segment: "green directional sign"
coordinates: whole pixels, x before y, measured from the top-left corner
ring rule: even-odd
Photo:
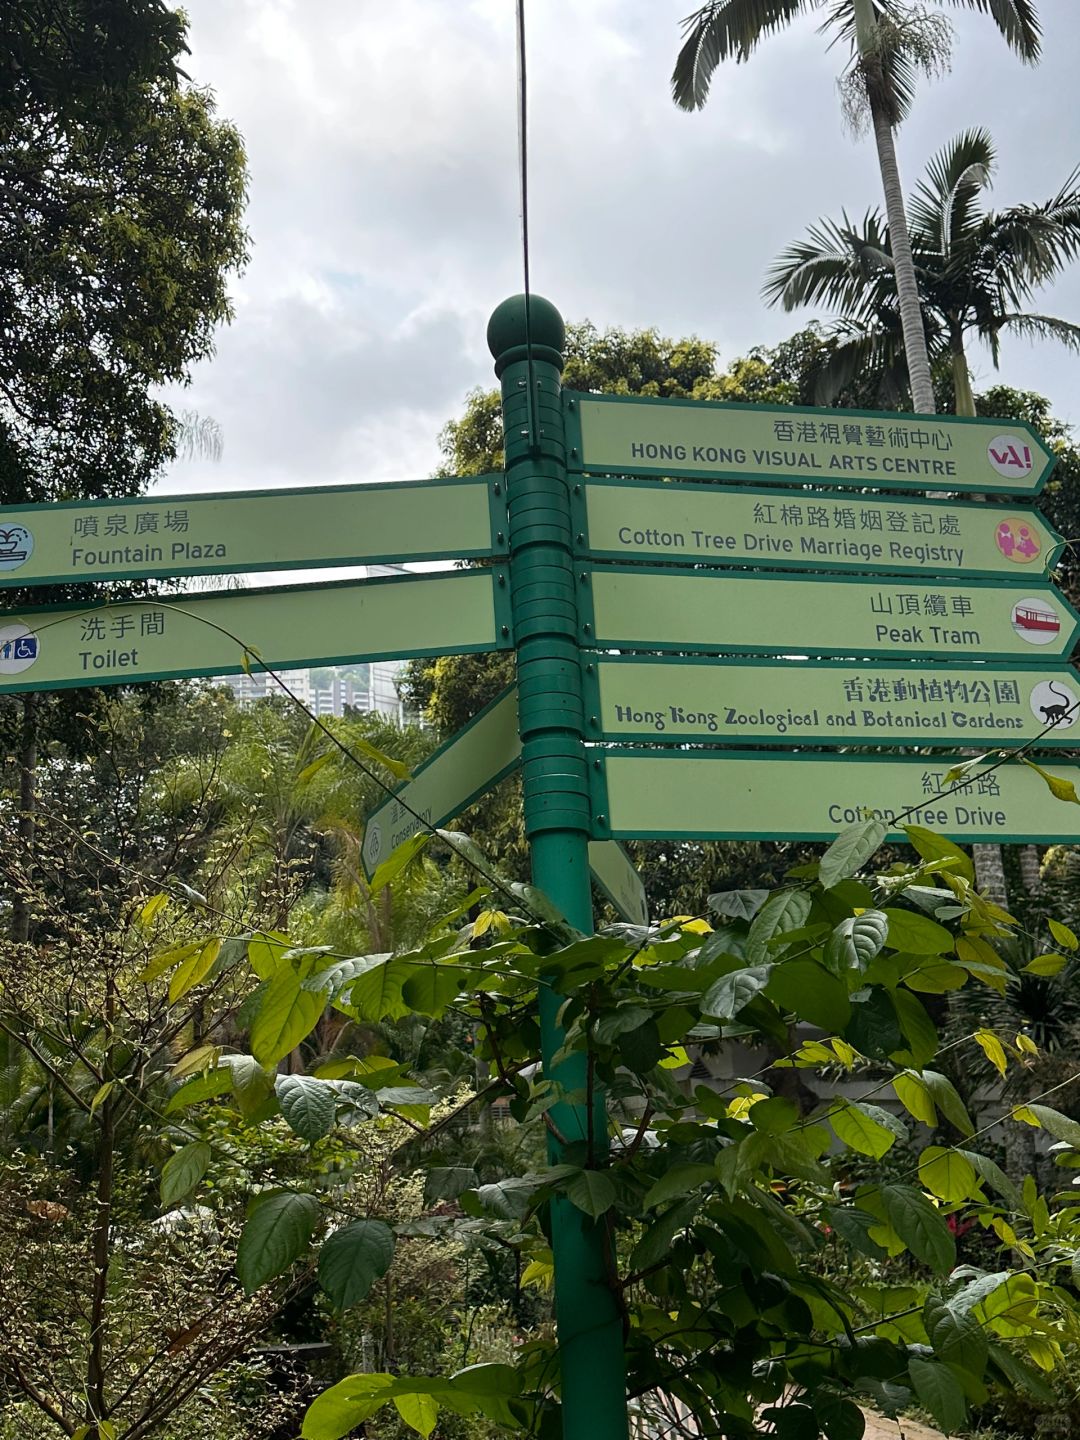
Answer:
[[[940,489],[1036,495],[1055,464],[1054,457],[1031,427],[1016,421],[788,407],[616,396],[586,396],[564,393],[570,470],[594,473],[682,476],[754,481],[768,479],[791,483],[816,482],[844,488]]]
[[[1071,653],[1080,625],[1080,617],[1053,587],[1043,582],[1018,587],[986,581],[929,583],[905,578],[818,577],[782,574],[761,575],[600,566],[583,569],[579,597],[582,643],[600,647],[793,655],[971,658],[1010,658],[1034,664]]]
[[[1041,746],[1080,746],[1080,683],[1069,668],[907,664],[890,666],[814,661],[707,660],[671,657],[663,659],[602,658],[585,667],[585,699],[591,737],[613,741],[698,742],[710,744],[894,744],[1015,748],[1037,740]]]
[[[293,489],[0,507],[0,587],[93,580],[292,569],[305,567],[481,557],[505,552],[505,500],[499,475],[466,479]]]
[[[607,838],[785,839],[826,840],[853,823],[876,816],[888,822],[892,838],[903,838],[902,824],[920,825],[960,841],[1027,843],[1080,841],[1080,809],[1054,798],[1043,778],[1018,760],[991,771],[987,766],[957,786],[946,782],[954,757],[883,758],[800,754],[701,753],[612,750],[592,769],[594,832]],[[1046,761],[1051,773],[1080,785],[1080,765]]]
[[[1022,506],[994,506],[817,491],[811,493],[711,485],[589,479],[577,501],[578,552],[601,558],[675,560],[696,564],[905,573],[934,577],[944,574],[998,576],[1017,582],[1046,573],[1064,541],[1039,514]]]
[[[517,688],[512,685],[420,766],[413,777],[367,818],[361,850],[361,859],[368,879],[396,848],[421,830],[440,827],[465,809],[520,764],[521,748],[518,727]]]
[[[0,615],[0,693],[233,673],[262,662],[271,667],[308,666],[508,648],[511,643],[508,615],[503,614],[506,592],[492,570],[473,570],[331,584],[245,591],[89,606],[34,607]]]
[[[645,890],[637,871],[621,846],[615,842],[593,840],[588,845],[589,866],[593,879],[620,916],[631,924],[648,925],[648,908]]]

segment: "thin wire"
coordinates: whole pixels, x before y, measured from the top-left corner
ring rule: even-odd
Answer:
[[[517,0],[516,11],[518,92],[518,133],[520,201],[527,378],[527,419],[530,452],[535,455],[539,449],[539,436],[536,418],[536,393],[531,328],[531,300],[528,189],[527,86],[527,69],[524,0]]]

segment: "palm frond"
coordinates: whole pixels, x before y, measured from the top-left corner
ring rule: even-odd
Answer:
[[[685,110],[699,109],[705,104],[714,71],[720,62],[733,57],[739,62],[747,60],[761,40],[790,23],[794,18],[815,8],[819,0],[714,0],[683,20],[684,42],[676,61],[671,80],[673,100]]]
[[[989,187],[996,156],[992,139],[986,129],[974,128],[961,133],[928,162],[925,178],[917,186],[908,204],[909,226],[929,248],[946,257],[975,222],[974,204],[981,190]]]
[[[1037,63],[1041,53],[1041,28],[1034,0],[949,0],[950,4],[977,10],[990,15],[1008,44],[1028,63]]]
[[[883,272],[892,272],[893,262],[888,247],[887,231],[879,211],[867,211],[860,230],[855,230],[845,213],[842,224],[826,219],[808,230],[806,239],[794,243],[778,256],[769,270],[762,293],[770,305],[781,304],[786,311],[808,304],[819,304],[842,314],[872,313],[880,299],[873,281]]]
[[[1032,340],[1051,338],[1057,340],[1071,350],[1080,352],[1080,326],[1054,317],[1037,314],[1011,313],[998,317],[999,327]]]
[[[905,377],[902,337],[898,327],[895,331],[880,328],[866,329],[842,321],[825,333],[830,338],[845,337],[810,374],[815,405],[830,406],[848,386],[869,375],[877,377],[882,398],[896,400]]]

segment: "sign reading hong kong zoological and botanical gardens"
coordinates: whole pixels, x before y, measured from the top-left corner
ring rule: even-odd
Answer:
[[[1054,457],[1033,429],[1022,422],[943,415],[928,417],[884,412],[826,411],[774,406],[615,396],[581,396],[568,393],[565,400],[570,469],[590,473],[685,475],[738,480],[774,479],[790,484],[812,482],[835,486],[958,490],[1036,495],[1054,466]]]

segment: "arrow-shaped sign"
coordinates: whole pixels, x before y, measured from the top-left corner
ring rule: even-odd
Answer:
[[[819,577],[775,573],[770,575],[605,566],[583,568],[579,597],[583,645],[651,650],[903,658],[932,656],[956,660],[1013,658],[1034,664],[1071,653],[1080,625],[1080,617],[1051,585],[1039,582],[1019,587],[985,581],[927,581],[897,578]]]
[[[264,663],[270,667],[311,666],[508,648],[511,643],[508,614],[502,624],[506,593],[491,570],[473,570],[320,585],[244,591],[88,606],[38,607],[0,615],[0,693],[233,673]]]
[[[604,474],[687,476],[750,481],[768,479],[797,484],[816,482],[843,488],[958,490],[1037,495],[1054,466],[1055,458],[1034,430],[1024,422],[942,415],[930,417],[906,414],[615,396],[585,396],[564,392],[570,470]]]
[[[325,566],[481,557],[505,552],[505,497],[499,499],[502,477],[491,475],[465,479],[292,489],[0,507],[0,587],[161,576],[219,574]]]
[[[1046,574],[1064,541],[1035,510],[1018,505],[1004,506],[820,491],[809,493],[694,483],[589,479],[582,497],[576,497],[578,552],[599,558],[669,561],[697,564],[923,575],[932,580],[942,575],[997,576],[1018,582]]]

